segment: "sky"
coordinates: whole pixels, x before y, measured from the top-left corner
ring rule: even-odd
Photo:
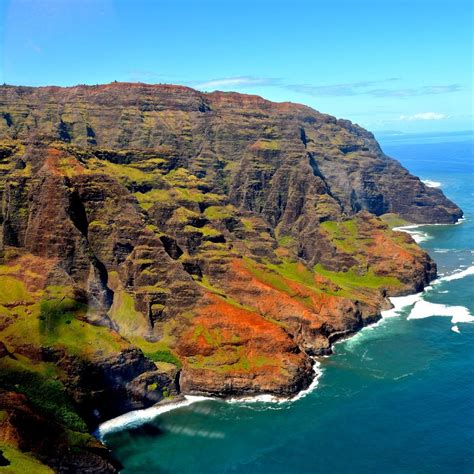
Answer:
[[[304,103],[322,112],[351,120],[373,131],[420,132],[474,130],[472,93],[473,81],[473,8],[471,0],[162,0],[0,0],[0,83],[37,86],[109,83],[113,81],[182,84],[204,91],[221,90],[260,95],[270,100]]]

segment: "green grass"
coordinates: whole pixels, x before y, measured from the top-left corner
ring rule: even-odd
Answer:
[[[244,227],[247,231],[251,231],[254,230],[254,222],[252,219],[248,218],[242,218],[241,221]]]
[[[319,264],[315,266],[315,271],[319,274],[329,279],[341,287],[346,289],[357,288],[369,288],[374,289],[388,287],[398,287],[402,284],[397,278],[393,277],[381,276],[374,274],[373,270],[369,269],[365,274],[359,274],[353,271],[352,269],[346,272],[334,272],[326,269],[321,265]]]
[[[292,246],[295,242],[295,241],[294,237],[287,235],[286,236],[282,236],[278,238],[278,245],[285,247],[289,247]]]
[[[164,362],[172,364],[179,368],[182,366],[180,361],[178,357],[169,350],[158,350],[153,352],[144,352],[145,356],[155,362]]]
[[[411,224],[410,223],[396,214],[391,213],[387,213],[379,217],[382,221],[388,225],[390,229],[394,229],[392,228],[397,227],[403,226]]]
[[[147,327],[147,323],[143,314],[136,310],[133,296],[121,288],[115,291],[113,304],[109,311],[109,315],[113,321],[117,323],[121,333],[127,335],[145,331]]]
[[[153,189],[146,193],[138,192],[134,194],[140,206],[141,207],[146,210],[150,209],[155,203],[160,202],[173,202],[174,196],[173,198],[171,190],[165,189]]]
[[[272,151],[280,150],[281,147],[279,141],[275,140],[270,140],[263,139],[256,141],[252,146],[252,148],[263,150],[274,150]]]
[[[10,304],[17,303],[32,302],[33,300],[31,296],[27,290],[24,284],[19,280],[13,277],[5,275],[1,275],[0,294],[0,304]]]
[[[83,312],[87,311],[87,307],[70,298],[66,297],[62,299],[50,299],[42,300],[40,304],[39,325],[40,334],[49,338],[57,337],[58,328],[64,324],[71,324],[77,312]]]
[[[91,167],[92,170],[99,170],[117,179],[128,188],[133,184],[147,184],[151,185],[163,183],[162,173],[158,170],[150,171],[144,171],[133,166],[129,165],[112,163],[112,162],[105,160],[101,160],[93,158],[88,163]]]
[[[178,207],[173,213],[171,220],[177,223],[184,224],[188,222],[192,219],[197,218],[200,216],[197,212],[193,211],[190,210],[184,207]]]
[[[218,373],[247,372],[266,366],[278,366],[279,362],[271,357],[263,354],[250,355],[245,352],[245,348],[241,346],[236,346],[223,349],[217,349],[216,352],[209,356],[195,356],[188,359],[191,367],[197,369],[211,370]]]
[[[184,232],[191,233],[196,232],[202,234],[203,236],[210,237],[216,237],[222,234],[219,230],[213,228],[207,225],[199,228],[190,225],[186,225],[184,228]]]
[[[209,329],[202,325],[197,325],[194,330],[193,340],[195,340],[201,336],[205,339],[206,343],[210,345],[215,347],[219,347],[222,343],[222,335],[220,329]]]
[[[328,221],[321,223],[321,227],[328,235],[333,243],[343,252],[351,254],[356,254],[360,243],[358,240],[358,230],[356,221],[354,219],[340,222],[336,221]]]
[[[0,473],[13,474],[26,474],[30,473],[39,474],[51,474],[55,472],[52,469],[42,463],[31,454],[22,452],[16,448],[5,443],[1,442],[0,445],[0,449],[3,453],[4,457],[11,463],[8,466],[0,467]]]
[[[232,217],[234,210],[232,206],[228,205],[229,206],[210,206],[205,209],[204,214],[209,220],[220,220]]]
[[[319,294],[320,290],[316,286],[314,278],[315,276],[313,272],[301,263],[289,260],[285,260],[279,264],[273,264],[269,263],[263,264],[259,264],[247,258],[244,259],[247,267],[258,280],[263,282],[276,289],[284,292],[294,297],[294,291],[289,285],[287,280],[291,280],[304,286],[308,289]]]

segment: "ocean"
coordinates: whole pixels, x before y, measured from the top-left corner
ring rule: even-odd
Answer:
[[[472,133],[447,135],[393,136],[379,137],[386,154],[397,159],[411,172],[433,186],[438,186],[465,211],[465,221],[458,225],[417,227],[416,237],[438,264],[439,280],[421,295],[397,301],[397,310],[392,310],[379,323],[336,345],[334,355],[320,360],[320,374],[314,389],[296,401],[279,403],[202,400],[159,415],[144,424],[129,425],[105,431],[103,440],[124,466],[123,473],[254,473],[258,474],[297,473],[460,473],[472,474],[474,470],[474,288],[474,143]]]

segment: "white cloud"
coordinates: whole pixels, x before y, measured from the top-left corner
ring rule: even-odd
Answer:
[[[201,89],[207,89],[212,88],[241,86],[264,85],[270,85],[275,82],[273,79],[261,78],[249,76],[240,76],[236,77],[232,77],[216,79],[200,83],[195,85],[196,88]]]
[[[399,119],[401,121],[428,121],[441,120],[449,118],[450,117],[446,115],[441,113],[431,112],[421,112],[423,113],[418,113],[411,115],[401,115]]]

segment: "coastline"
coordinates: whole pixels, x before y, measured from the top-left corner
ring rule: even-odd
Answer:
[[[458,225],[462,224],[466,219],[464,215],[463,217],[459,218],[455,223],[449,224],[409,224],[402,226],[393,227],[393,231],[405,232],[412,236],[416,243],[420,243],[424,241],[428,240],[432,237],[428,234],[430,233],[415,230],[413,229],[418,229],[422,227],[439,226],[445,226]]]
[[[262,394],[251,396],[236,396],[225,398],[191,395],[180,395],[172,400],[164,400],[151,407],[139,410],[129,412],[101,423],[93,434],[101,441],[107,434],[142,425],[143,424],[149,422],[160,415],[179,408],[185,407],[198,402],[209,400],[219,401],[234,404],[259,403],[280,404],[293,403],[305,397],[314,391],[317,387],[323,372],[320,368],[321,364],[317,359],[321,357],[325,358],[330,357],[334,350],[335,345],[356,336],[366,329],[373,329],[379,326],[382,321],[387,318],[397,316],[402,309],[414,303],[420,296],[424,292],[403,296],[397,296],[388,298],[393,306],[392,308],[381,312],[380,318],[356,331],[334,341],[331,345],[331,354],[320,356],[313,358],[314,363],[313,368],[313,378],[310,385],[305,389],[300,391],[291,397],[280,397],[270,394]]]
[[[129,412],[101,423],[93,434],[102,441],[104,436],[110,433],[141,425],[150,421],[164,413],[202,401],[211,400],[237,404],[254,403],[270,403],[274,404],[293,403],[305,397],[317,388],[322,372],[317,358],[313,358],[313,378],[311,383],[306,389],[302,390],[291,397],[280,397],[270,394],[262,394],[251,396],[236,396],[225,398],[190,395],[180,395],[172,400],[164,400],[151,407]],[[412,311],[418,303],[423,302],[422,298],[424,294],[430,291],[437,285],[445,281],[450,281],[463,278],[474,273],[474,265],[467,268],[442,277],[438,277],[434,280],[420,292],[402,296],[387,297],[393,306],[389,309],[382,311],[379,318],[356,331],[336,339],[331,344],[331,354],[318,357],[330,357],[334,350],[335,345],[343,342],[360,334],[365,330],[372,330],[378,327],[385,319],[398,316],[403,309],[409,306],[413,306]],[[443,310],[442,316],[452,316],[452,331],[460,333],[457,323],[462,322],[474,322],[474,317],[464,311],[464,307],[444,307],[425,302],[425,306],[418,316],[408,317],[408,319],[417,319],[430,316],[427,305],[436,306]],[[409,233],[414,239],[418,243],[429,238],[429,234],[412,230],[421,227],[436,225],[458,225],[465,221],[464,216],[453,224],[413,224],[397,227],[392,230]],[[420,233],[427,237],[419,241]]]

